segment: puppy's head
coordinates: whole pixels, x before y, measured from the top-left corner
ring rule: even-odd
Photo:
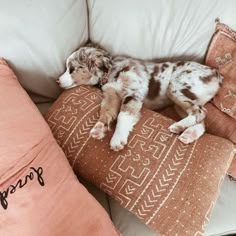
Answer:
[[[102,79],[112,66],[111,56],[103,49],[94,47],[86,46],[81,48],[70,55],[66,62],[66,72],[62,75],[60,77],[57,81],[61,88],[67,89],[81,85],[95,85],[99,83],[101,79]]]

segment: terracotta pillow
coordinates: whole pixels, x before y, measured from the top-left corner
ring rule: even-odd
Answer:
[[[229,27],[223,24],[218,21],[216,26],[216,30],[213,36],[209,46],[206,58],[206,64],[213,67],[217,68],[222,75],[224,76],[224,80],[222,86],[220,90],[213,100],[213,104],[219,108],[223,112],[236,119],[236,32]]]
[[[0,127],[0,235],[9,236],[15,235],[26,236],[72,236],[85,235],[104,236],[119,235],[105,211],[78,181],[76,177],[71,169],[65,156],[53,137],[47,124],[18,82],[14,74],[3,60],[0,58],[0,108],[1,112]]]
[[[99,109],[102,97],[101,91],[95,88],[81,86],[70,90],[64,91],[46,115],[46,119],[57,141],[64,151],[75,172],[96,185],[115,199],[124,207],[141,219],[145,223],[163,235],[197,235],[204,230],[219,192],[219,188],[234,154],[234,146],[229,140],[206,134],[198,141],[190,145],[185,145],[178,141],[177,136],[168,131],[168,127],[173,121],[159,114],[144,108],[141,119],[136,126],[129,139],[128,146],[120,152],[110,151],[109,142],[113,131],[109,133],[103,140],[96,140],[90,137],[89,132],[98,119]]]

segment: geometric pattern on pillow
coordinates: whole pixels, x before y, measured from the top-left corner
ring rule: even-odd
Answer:
[[[224,78],[222,85],[218,93],[214,98],[212,102],[217,107],[223,112],[236,119],[236,31],[233,30],[228,26],[217,21],[215,33],[213,34],[208,50],[206,57],[206,64],[212,67],[217,68],[220,73]]]
[[[90,137],[89,132],[96,122],[99,115],[99,109],[102,98],[101,91],[93,87],[82,86],[64,91],[47,113],[45,117],[57,141],[64,151],[75,172],[94,184],[114,198],[124,207],[133,213],[145,223],[163,235],[201,235],[208,221],[219,192],[221,184],[234,153],[234,146],[230,141],[211,135],[206,134],[193,144],[185,145],[178,140],[176,136],[168,131],[168,127],[173,121],[153,111],[143,108],[141,118],[131,134],[124,150],[117,152],[110,150],[109,144],[114,128],[101,140],[97,140]]]

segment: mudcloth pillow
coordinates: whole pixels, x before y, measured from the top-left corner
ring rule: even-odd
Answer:
[[[164,235],[173,235],[173,233],[180,235],[192,235],[203,231],[219,193],[219,188],[234,154],[234,148],[231,142],[215,136],[206,134],[196,142],[190,145],[185,145],[178,140],[176,135],[169,132],[167,128],[173,121],[158,113],[142,108],[142,115],[140,120],[129,138],[127,147],[119,152],[110,151],[109,142],[114,130],[110,132],[103,140],[96,140],[90,137],[89,132],[98,119],[100,105],[102,98],[101,90],[91,87],[81,86],[63,92],[46,115],[46,119],[58,143],[62,148],[75,172],[94,184],[117,200],[121,205],[129,210],[152,228]]]

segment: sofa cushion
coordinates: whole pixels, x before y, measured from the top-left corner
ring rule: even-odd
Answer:
[[[90,137],[89,132],[97,120],[100,104],[102,97],[101,91],[95,88],[81,86],[64,92],[46,114],[46,118],[56,139],[63,149],[75,172],[94,184],[117,200],[121,205],[129,210],[151,227],[163,234],[170,235],[174,232],[184,236],[187,230],[190,235],[203,230],[219,192],[220,185],[234,153],[234,147],[232,143],[224,139],[210,135],[205,135],[192,145],[185,145],[178,141],[177,136],[169,132],[167,128],[173,121],[143,107],[142,116],[131,135],[127,147],[119,153],[109,150],[109,142],[113,131],[109,133],[103,140],[96,140]]]
[[[37,102],[44,102],[49,101],[58,96],[60,91],[54,80],[64,71],[66,58],[88,38],[87,9],[86,0],[70,0],[64,1],[59,4],[57,0],[44,1],[30,0],[32,1],[24,0],[1,1],[0,28],[1,35],[0,40],[0,55],[6,58],[16,74],[20,82],[27,91],[30,92],[31,97]]]
[[[3,60],[0,60],[0,108],[1,112],[0,131],[0,235],[9,236],[16,235],[33,236],[63,236],[67,235],[74,236],[80,235],[109,236],[114,236],[119,234],[114,227],[105,211],[78,181],[71,168],[63,152],[56,142],[47,124],[17,80],[15,76]]]
[[[88,0],[90,31],[90,38],[103,46],[109,51],[115,54],[126,54],[135,57],[145,59],[153,59],[157,58],[163,60],[189,59],[194,60],[203,61],[204,56],[211,36],[214,29],[214,21],[218,16],[227,23],[236,28],[235,16],[236,0],[218,0],[214,1],[210,0],[188,1],[184,0],[173,1],[151,0],[147,1],[139,0],[121,0],[117,1],[105,0]]]
[[[236,196],[236,182],[231,180],[227,177],[226,177],[222,185],[221,192],[214,209],[213,208],[212,216],[208,225],[205,232],[204,236],[210,236],[214,235],[218,236],[227,235],[231,235],[232,236],[236,234],[236,206],[235,202]]]

